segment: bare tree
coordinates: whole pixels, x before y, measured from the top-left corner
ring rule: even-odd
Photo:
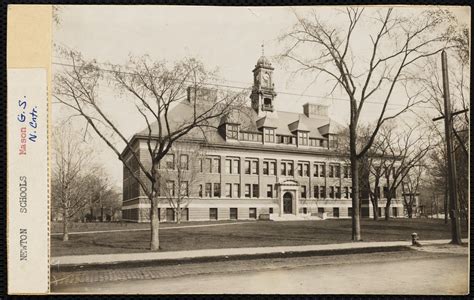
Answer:
[[[406,106],[395,114],[387,115],[387,108],[399,84],[403,85],[406,91],[412,90],[408,87],[410,82],[406,80],[409,73],[418,68],[423,59],[440,52],[445,46],[446,37],[441,30],[442,21],[446,18],[447,12],[428,10],[418,15],[403,15],[400,9],[377,9],[374,13],[370,13],[359,7],[349,7],[344,13],[346,17],[346,28],[341,28],[326,21],[314,11],[308,18],[296,14],[297,22],[293,29],[282,38],[290,44],[283,56],[300,66],[299,71],[309,71],[327,77],[335,82],[334,88],[339,87],[348,97],[350,109],[350,151],[352,174],[352,205],[353,209],[352,224],[352,240],[361,240],[359,206],[359,165],[361,160],[372,145],[383,123],[398,116],[420,102],[417,98],[418,90],[407,96]],[[382,107],[372,132],[367,142],[359,149],[357,130],[361,114],[365,105],[371,98],[382,99]],[[360,41],[360,36],[367,37],[371,45],[359,51],[353,46]],[[309,46],[312,52],[300,52]],[[358,40],[352,39],[358,33]],[[314,53],[309,57],[304,53]]]
[[[164,197],[166,202],[170,205],[174,212],[175,216],[175,222],[181,223],[183,212],[190,204],[192,199],[191,195],[195,194],[193,190],[196,186],[195,182],[199,181],[198,177],[201,170],[202,160],[205,156],[204,152],[199,145],[192,145],[184,143],[177,143],[176,147],[166,155],[160,166],[160,170],[158,176],[160,189],[160,195]]]
[[[206,139],[206,130],[210,127],[216,126],[216,120],[224,114],[240,106],[244,98],[242,93],[208,88],[208,83],[212,81],[216,74],[207,70],[202,63],[194,59],[184,59],[172,65],[163,61],[153,61],[148,57],[132,58],[126,66],[110,65],[105,69],[94,60],[86,61],[79,52],[71,51],[62,51],[63,56],[69,61],[66,67],[55,76],[55,89],[54,98],[87,122],[89,128],[114,152],[151,203],[150,216],[151,231],[150,250],[159,251],[158,178],[157,167],[162,159],[170,150],[175,142],[193,132],[200,132],[202,137]],[[140,157],[131,140],[126,137],[121,125],[112,117],[113,113],[107,110],[106,99],[100,88],[100,84],[111,86],[121,91],[134,106],[142,119],[146,132],[141,138],[145,141],[149,161]],[[174,110],[176,106],[182,107],[186,114],[180,114]],[[125,150],[117,143],[116,139],[124,146]]]
[[[91,187],[93,180],[93,174],[98,170],[90,164],[92,153],[92,149],[87,146],[84,142],[80,133],[72,130],[69,123],[63,123],[53,129],[52,138],[52,204],[54,209],[60,212],[63,225],[63,241],[68,241],[69,237],[68,232],[69,223],[72,218],[82,211],[85,206],[89,204],[92,198]]]
[[[417,211],[413,212],[413,206],[419,204],[415,201],[418,196],[422,180],[422,176],[425,168],[424,164],[420,160],[419,164],[410,169],[405,177],[405,178],[401,184],[402,190],[402,194],[405,208],[407,212],[408,218],[413,218],[413,214],[417,215]]]

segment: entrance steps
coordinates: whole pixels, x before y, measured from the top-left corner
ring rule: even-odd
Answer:
[[[270,214],[270,220],[275,221],[293,221],[312,220],[324,220],[321,217],[309,214],[297,214],[299,215],[291,214],[282,214],[281,216],[278,214]]]

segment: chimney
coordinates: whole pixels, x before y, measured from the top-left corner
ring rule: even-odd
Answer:
[[[303,105],[303,111],[305,115],[309,118],[328,117],[328,106],[324,105],[308,103],[307,103]]]

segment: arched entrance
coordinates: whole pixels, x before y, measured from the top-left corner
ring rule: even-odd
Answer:
[[[283,213],[286,214],[292,214],[293,212],[293,198],[291,193],[290,192],[286,192],[283,196]]]

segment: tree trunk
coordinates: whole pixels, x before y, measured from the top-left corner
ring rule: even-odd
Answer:
[[[388,198],[387,201],[385,208],[385,220],[389,220],[390,218],[390,201]]]
[[[176,211],[176,223],[179,224],[181,223],[181,219],[182,215],[181,212],[181,208],[177,207],[179,208]]]
[[[104,208],[105,207],[101,206],[101,222],[102,222],[106,221],[104,219]]]
[[[63,232],[62,241],[67,241],[69,240],[68,229],[68,223],[67,210],[65,209],[63,209]]]
[[[153,251],[158,251],[159,249],[159,223],[158,208],[157,201],[156,201],[152,199],[151,201],[150,218],[151,229],[150,250]]]
[[[355,151],[355,142],[351,137],[351,159],[352,185],[352,241],[358,241],[362,240],[361,236],[360,223],[360,212],[359,189],[359,162],[356,156]],[[352,147],[352,143],[354,143],[354,152]]]
[[[445,188],[444,206],[444,223],[447,224],[448,224],[448,194],[449,194],[448,191],[447,185]]]
[[[371,200],[373,208],[373,218],[376,222],[379,218],[378,209],[378,197],[376,195],[372,195],[374,196],[371,196]]]

